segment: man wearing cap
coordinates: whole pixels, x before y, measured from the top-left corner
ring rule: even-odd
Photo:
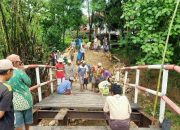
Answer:
[[[72,82],[74,81],[74,66],[72,64],[70,59],[68,59],[67,64],[65,66],[65,79],[69,80],[71,83],[72,86]]]
[[[8,82],[12,87],[13,91],[13,101],[15,120],[15,124],[14,122],[15,128],[17,130],[23,130],[24,125],[25,126],[25,130],[29,130],[29,125],[33,123],[33,116],[32,111],[33,101],[31,92],[29,89],[29,88],[31,84],[31,80],[30,77],[21,69],[23,68],[22,63],[19,56],[15,54],[13,54],[9,56],[5,59],[9,59],[13,64],[13,66],[17,69],[14,69],[13,75]]]
[[[64,69],[65,69],[63,62],[63,60],[64,59],[60,58],[56,61],[59,62],[55,64],[57,65],[55,65],[57,70],[56,71],[57,84],[60,85],[65,79]]]
[[[12,77],[13,73],[13,66],[11,61],[6,59],[2,59],[4,60],[0,60],[0,129],[3,130],[14,130],[14,114],[12,98],[13,100],[13,94],[12,89],[10,85],[6,84],[6,80],[7,81]]]
[[[122,95],[122,87],[121,89],[120,85],[114,84],[116,85],[112,85],[111,92],[112,96],[108,96],[106,99],[106,101],[103,109],[105,113],[107,119],[109,123],[111,129],[114,130],[129,130],[130,125],[130,121],[131,107],[128,100],[126,96]]]

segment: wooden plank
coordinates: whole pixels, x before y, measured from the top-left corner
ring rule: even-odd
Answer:
[[[162,130],[159,128],[132,128],[129,130]]]
[[[54,119],[57,120],[63,120],[66,115],[68,111],[68,109],[64,108],[65,109],[61,109],[55,117]]]
[[[30,130],[111,130],[106,126],[32,126],[31,125]]]
[[[96,93],[91,92],[87,93],[80,92],[82,93],[75,93],[71,95],[60,95],[56,93],[53,94],[45,98],[45,99],[38,103],[33,106],[36,108],[48,107],[61,108],[95,108],[102,109],[104,105],[105,99],[107,97],[104,97]]]
[[[31,125],[30,130],[112,130],[108,127],[110,126],[32,126]],[[162,130],[159,128],[130,128],[130,130]]]
[[[46,108],[50,107],[55,108],[74,108],[74,109],[78,108],[97,109],[102,109],[104,105],[106,97],[96,93],[89,91],[85,91],[87,92],[78,92],[71,95],[61,95],[56,93],[52,94],[44,99],[40,102],[34,105],[34,108],[38,108],[36,109],[42,108]],[[139,109],[139,105],[135,104],[131,104],[132,109]]]

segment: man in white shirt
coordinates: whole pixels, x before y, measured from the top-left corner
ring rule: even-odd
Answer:
[[[83,44],[81,48],[80,49],[81,54],[82,52],[82,60],[85,60],[85,46]]]
[[[120,87],[121,86],[116,84],[112,86],[111,91],[112,96],[108,96],[106,99],[105,106],[104,104],[104,109],[103,109],[105,113],[106,117],[107,118],[111,129],[114,130],[129,130],[130,122],[131,107],[128,100],[126,96],[122,96],[122,88]]]

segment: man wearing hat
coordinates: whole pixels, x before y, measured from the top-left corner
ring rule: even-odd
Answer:
[[[102,63],[99,62],[97,65],[97,66],[95,70],[95,77],[96,81],[95,86],[97,88],[99,83],[102,81],[103,81],[103,74],[104,68],[102,67]]]
[[[120,85],[114,84],[111,88],[111,92],[112,96],[108,96],[106,99],[106,101],[103,109],[105,113],[107,119],[109,123],[111,129],[114,130],[129,130],[130,125],[130,121],[131,107],[128,100],[126,96],[122,95],[122,89]]]
[[[57,61],[57,62],[55,66],[57,70],[56,72],[57,84],[60,85],[65,79],[65,75],[64,70],[65,68],[63,63],[63,59],[61,58],[60,57]]]
[[[13,91],[13,101],[15,120],[15,129],[18,130],[23,130],[23,127],[25,127],[25,130],[29,130],[29,125],[33,123],[33,116],[32,112],[33,102],[33,98],[30,90],[29,89],[29,88],[31,84],[31,80],[29,76],[22,70],[23,66],[19,55],[14,54],[10,54],[6,59],[10,60],[13,64],[13,66],[17,69],[14,69],[13,75],[8,82],[12,87]]]
[[[7,81],[12,77],[13,73],[13,66],[11,61],[6,59],[2,59],[4,60],[0,60],[0,129],[3,130],[14,130],[14,113],[12,100],[13,98],[13,94],[11,86],[5,83]]]

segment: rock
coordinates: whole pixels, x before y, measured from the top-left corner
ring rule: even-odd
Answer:
[[[53,126],[57,123],[55,122],[57,121],[53,120],[49,122],[49,126]]]

